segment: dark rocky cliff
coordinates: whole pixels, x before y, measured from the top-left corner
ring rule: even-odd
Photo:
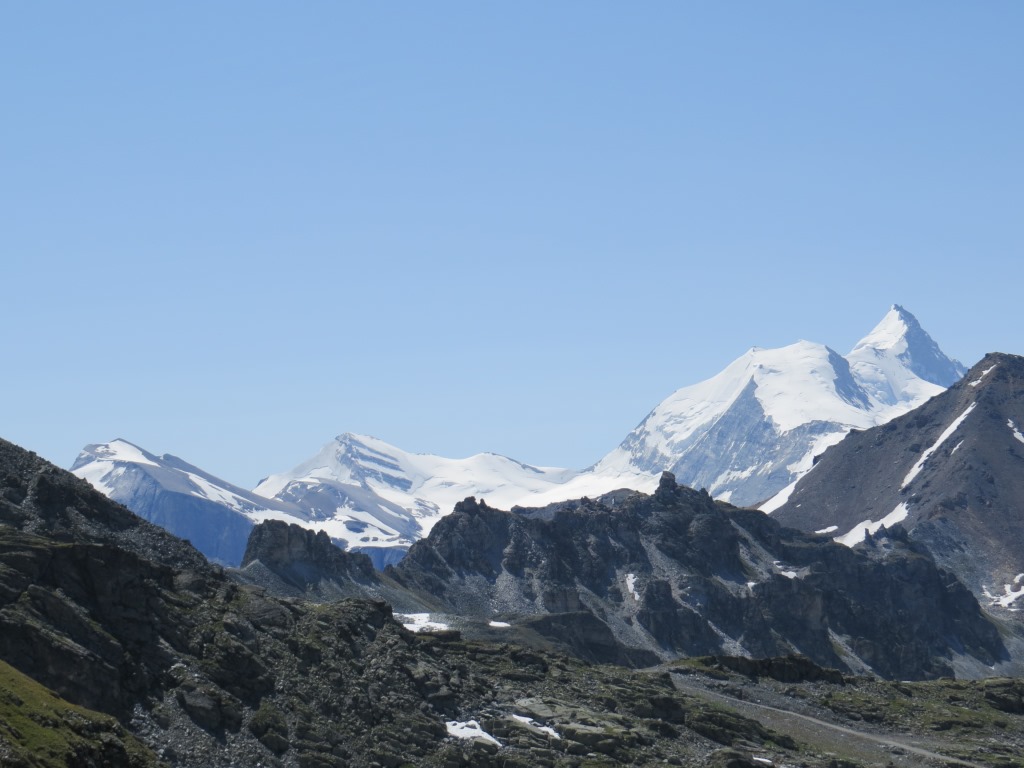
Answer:
[[[350,580],[369,584],[377,582],[378,578],[370,558],[363,554],[347,552],[334,545],[326,533],[313,531],[295,524],[271,520],[256,526],[249,537],[241,564],[242,570],[258,562],[269,568],[295,586],[304,589],[325,580],[340,582]]]
[[[958,664],[989,665],[1007,657],[995,627],[986,619],[972,595],[950,574],[937,568],[927,553],[899,536],[885,537],[868,552],[856,552],[828,540],[787,529],[761,513],[714,502],[706,493],[680,487],[667,472],[654,495],[618,494],[603,499],[566,503],[542,510],[498,511],[469,498],[387,572],[403,585],[432,595],[454,613],[512,618],[589,659],[639,664],[677,656],[725,653],[758,657],[802,653],[824,665],[900,678],[934,677],[953,673]]]
[[[332,601],[344,598],[384,599],[397,610],[412,612],[428,611],[422,600],[397,584],[389,577],[376,571],[370,557],[362,553],[346,551],[335,545],[326,533],[313,531],[298,525],[270,519],[253,527],[250,534],[240,568],[228,570],[229,576],[238,583],[261,587],[270,594],[283,597],[296,597],[318,602]]]

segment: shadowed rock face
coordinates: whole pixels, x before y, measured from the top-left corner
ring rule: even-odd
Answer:
[[[316,584],[325,579],[339,581],[353,580],[370,583],[378,581],[370,558],[363,554],[347,552],[334,545],[326,532],[315,532],[297,525],[278,521],[267,521],[252,529],[241,564],[242,569],[257,561],[262,563],[296,586],[302,588]]]
[[[323,532],[315,532],[298,525],[272,520],[257,525],[251,530],[241,568],[228,570],[228,576],[238,583],[258,587],[277,597],[296,597],[317,602],[327,602],[347,598],[385,600],[397,610],[415,613],[429,611],[421,599],[376,570],[367,554],[342,550]]]
[[[589,636],[595,640],[589,657],[644,659],[726,653],[763,657],[801,652],[822,665],[854,670],[868,669],[887,677],[929,677],[951,673],[951,658],[962,652],[988,665],[1007,656],[995,628],[984,618],[974,597],[948,573],[937,568],[926,552],[899,536],[884,537],[865,553],[782,527],[761,513],[714,502],[706,493],[680,487],[667,472],[654,495],[616,494],[602,499],[565,503],[541,510],[498,511],[470,498],[438,524],[427,539],[414,545],[404,561],[387,572],[406,587],[428,593],[454,613],[485,617],[497,614],[531,622],[533,627],[587,657]],[[566,620],[555,619],[587,616],[584,638],[565,632]],[[595,632],[594,624],[605,624],[606,633]],[[611,637],[619,650],[608,649]]]
[[[787,503],[771,515],[781,522],[810,532],[835,526],[834,537],[863,527],[866,521],[879,521],[904,504],[907,516],[900,522],[912,539],[926,544],[939,565],[955,573],[985,605],[988,594],[998,597],[1023,586],[1014,580],[1024,569],[1024,440],[1018,436],[1024,429],[1024,357],[993,353],[974,366],[960,382],[911,412],[880,427],[854,433],[824,453],[811,472],[798,483]]]

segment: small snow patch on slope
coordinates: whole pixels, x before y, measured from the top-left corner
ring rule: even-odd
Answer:
[[[921,457],[908,473],[904,479],[900,489],[901,490],[905,489],[921,470],[926,462],[943,443],[955,432],[977,405],[974,401],[950,426],[946,428],[933,445],[924,452]]]
[[[887,528],[905,519],[909,513],[909,508],[905,502],[901,502],[892,512],[876,522],[869,519],[857,524],[847,533],[842,536],[835,537],[833,541],[852,547],[864,539],[865,530],[872,534],[884,526]]]
[[[491,735],[484,731],[476,720],[469,720],[467,721],[447,721],[446,726],[448,734],[459,739],[483,739],[501,747],[500,742]]]
[[[993,595],[987,588],[983,588],[984,595],[990,602],[990,606],[996,606],[1008,608],[1014,611],[1020,610],[1012,607],[1017,600],[1024,595],[1024,585],[1015,589],[1013,585],[1019,585],[1024,575],[1019,573],[1015,578],[1013,584],[1004,584],[1004,595]]]
[[[777,494],[762,505],[759,509],[764,513],[769,514],[777,510],[784,505],[788,501],[800,478],[799,477],[784,488]]]
[[[513,714],[512,718],[517,721],[523,723],[555,738],[561,740],[560,734],[554,729],[548,726],[542,726],[537,724],[535,720],[529,717]]]
[[[797,462],[787,465],[787,470],[796,474],[792,482],[759,507],[760,511],[770,514],[787,503],[800,479],[813,468],[815,458],[823,454],[825,450],[839,443],[846,435],[847,431],[839,431],[824,434],[816,438],[805,455]]]
[[[969,385],[973,387],[977,387],[982,381],[984,377],[996,367],[995,364],[982,372],[977,379],[970,382],[969,381]]]
[[[630,572],[626,577],[627,589],[637,602],[640,600],[640,596],[636,589],[636,575]]]
[[[430,613],[416,613],[412,614],[396,614],[396,616],[406,629],[414,632],[429,631],[441,631],[448,630],[449,626],[441,622],[430,621]],[[463,738],[471,738],[469,735]]]
[[[1012,431],[1015,438],[1022,443],[1024,443],[1024,434],[1021,433],[1013,421],[1008,419],[1007,425]]]

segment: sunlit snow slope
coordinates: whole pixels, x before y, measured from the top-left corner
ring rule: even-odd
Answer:
[[[716,376],[702,383],[680,389],[658,405],[622,443],[588,472],[595,475],[622,473],[628,470],[655,474],[667,468],[682,482],[693,487],[706,487],[712,495],[742,506],[774,499],[763,507],[767,512],[782,503],[786,489],[812,466],[813,459],[852,430],[878,425],[914,408],[955,382],[966,369],[943,355],[911,314],[895,304],[881,321],[845,358],[824,345],[803,341],[778,349],[751,349]]]
[[[455,504],[468,496],[484,497],[491,505],[507,508],[537,494],[563,487],[577,473],[571,470],[533,467],[490,452],[463,459],[450,459],[434,455],[409,453],[376,438],[344,433],[323,447],[317,455],[290,471],[265,478],[256,488],[254,493],[297,505],[310,511],[316,519],[334,518],[334,522],[320,524],[332,537],[348,542],[349,546],[408,545],[426,534],[439,518],[453,510]],[[378,535],[383,530],[388,538],[384,539]]]
[[[72,471],[112,499],[121,503],[141,516],[179,536],[188,539],[211,560],[233,565],[241,561],[250,528],[256,522],[273,517],[308,526],[308,514],[302,509],[277,500],[266,499],[224,481],[174,456],[169,455],[157,456],[121,439],[107,443],[86,446],[73,464]]]

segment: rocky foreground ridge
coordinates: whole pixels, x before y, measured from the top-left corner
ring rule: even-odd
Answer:
[[[465,641],[456,631],[417,635],[403,628],[384,601],[344,599],[321,603],[272,596],[262,587],[232,580],[225,571],[206,562],[191,546],[131,514],[81,481],[7,442],[0,441],[0,762],[5,766],[250,766],[312,768],[335,766],[527,766],[702,765],[737,768],[767,765],[857,766],[834,751],[721,705],[691,686],[698,679],[714,686],[721,672],[686,670],[687,693],[676,668],[639,671],[589,664],[560,654],[506,644]],[[300,590],[322,582],[319,570],[355,584],[372,574],[364,561],[336,557],[317,537],[296,539],[281,529],[253,547]],[[988,718],[975,734],[999,733],[1006,743],[1021,744],[1021,690],[1001,683],[994,704],[979,690]],[[743,674],[773,676],[813,686],[849,687],[853,681],[804,661],[748,663]],[[312,567],[295,569],[296,558]]]
[[[235,583],[186,544],[140,519],[69,474],[8,443],[0,441],[0,659],[18,671],[0,675],[0,755],[5,766],[302,766],[495,765],[704,764],[725,745],[739,743],[784,753],[798,748],[793,741],[756,723],[678,693],[668,675],[589,666],[568,658],[509,646],[469,643],[454,633],[415,635],[394,621],[389,605],[379,601],[347,600],[321,604],[270,597],[262,588]],[[453,738],[449,726],[472,733],[473,720],[490,736]]]

